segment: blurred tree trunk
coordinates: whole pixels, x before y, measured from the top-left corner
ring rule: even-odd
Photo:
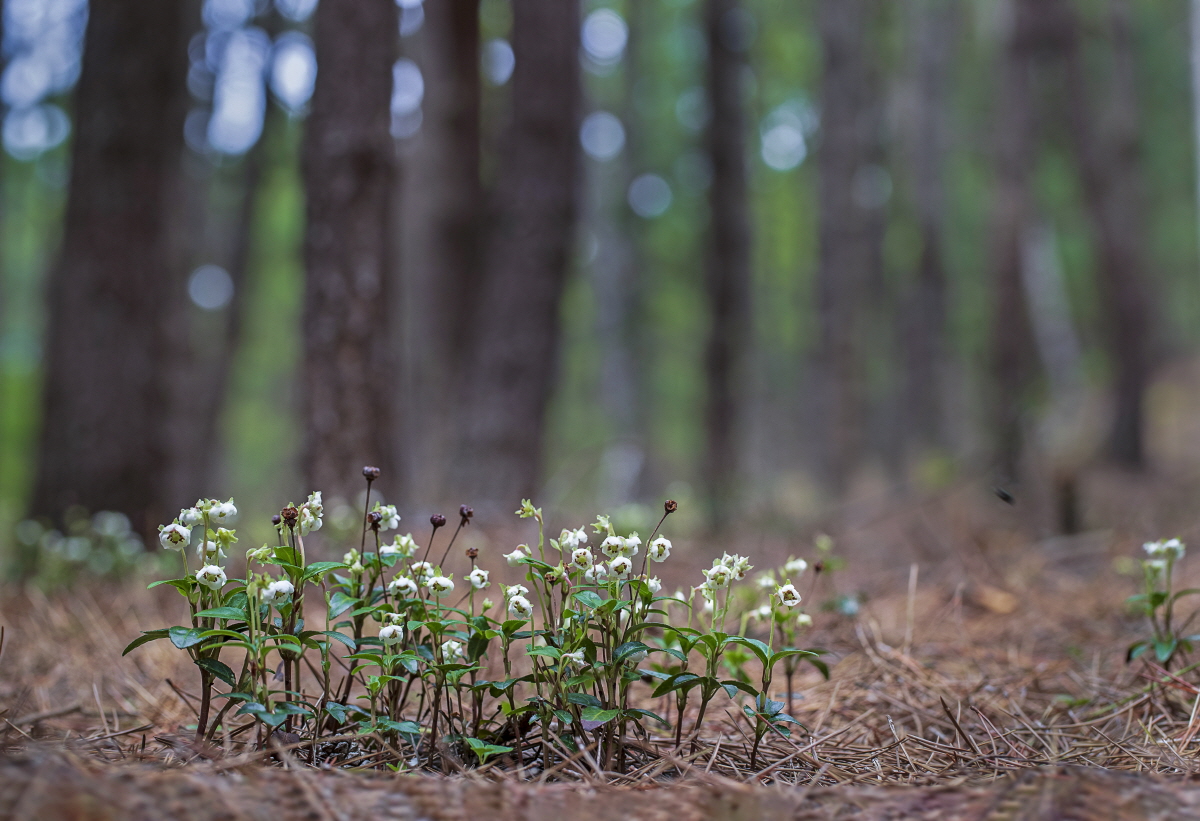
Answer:
[[[391,241],[395,150],[390,131],[390,103],[398,34],[398,10],[393,0],[323,0],[315,12],[315,52],[319,65],[302,153],[302,170],[307,196],[307,225],[305,239],[306,288],[304,309],[303,416],[306,428],[303,463],[309,486],[348,499],[362,487],[361,467],[372,463],[385,471],[385,489],[397,480],[392,471],[395,375],[390,361],[387,298],[391,275]]]
[[[1030,86],[1035,35],[1030,28],[1027,0],[1013,0],[1013,24],[1000,57],[998,95],[994,131],[996,143],[995,194],[991,220],[993,312],[992,321],[989,423],[1001,482],[1012,482],[1018,478],[1023,438],[1023,409],[1031,377],[1031,331],[1022,287],[1023,237],[1032,212],[1030,182],[1034,149],[1034,104]]]
[[[409,390],[402,401],[414,441],[405,444],[407,481],[439,497],[454,432],[457,383],[468,367],[468,333],[481,283],[483,194],[480,176],[481,154],[479,0],[427,3],[418,52],[425,84],[424,115],[415,150],[404,161],[409,214],[404,215],[406,244],[403,253],[407,297]]]
[[[580,9],[577,3],[513,0],[513,45],[516,61],[513,77],[511,122],[502,141],[491,215],[492,229],[480,298],[473,325],[472,366],[464,387],[462,450],[456,464],[456,486],[474,505],[507,504],[534,493],[539,479],[545,412],[558,366],[560,299],[568,271],[578,199],[580,164],[578,131],[582,96],[579,60]]]
[[[713,530],[725,528],[736,505],[740,442],[739,436],[745,398],[744,363],[751,320],[751,234],[747,186],[744,83],[746,35],[738,29],[744,24],[739,0],[707,0],[704,13],[708,45],[707,89],[711,108],[707,135],[707,148],[713,174],[708,196],[710,219],[705,285],[711,321],[705,355],[706,386],[704,479]]]
[[[949,109],[949,88],[959,14],[959,0],[912,0],[910,7],[910,43],[912,66],[912,108],[908,139],[921,251],[907,312],[902,346],[907,362],[905,396],[908,435],[919,449],[947,447],[949,440],[947,427],[945,371],[947,364],[947,280],[944,256],[945,214],[945,165],[948,152],[947,121]]]
[[[819,260],[816,286],[819,315],[819,337],[816,362],[819,443],[826,483],[836,492],[844,490],[861,453],[864,423],[863,358],[859,343],[862,330],[862,304],[868,284],[881,281],[883,226],[881,205],[882,149],[880,137],[882,109],[877,73],[872,65],[868,31],[880,8],[879,0],[819,0],[816,11],[824,58],[821,85],[821,136],[818,154],[819,195]]]
[[[169,326],[182,321],[182,289],[168,237],[183,141],[187,58],[184,35],[187,3],[143,3],[134,0],[95,0],[90,4],[81,74],[75,98],[76,126],[61,256],[49,277],[43,419],[31,513],[55,518],[71,505],[125,512],[141,532],[149,535],[175,502],[164,498],[168,488],[168,372],[179,362]]]

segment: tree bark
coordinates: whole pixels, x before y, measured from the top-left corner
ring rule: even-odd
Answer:
[[[704,479],[713,530],[725,528],[736,505],[740,442],[739,435],[745,394],[744,363],[751,322],[751,237],[747,185],[744,100],[744,37],[735,28],[741,24],[739,0],[706,0],[705,21],[708,44],[707,86],[711,110],[707,135],[707,148],[713,173],[709,196],[710,224],[705,283],[711,321],[705,355],[706,390]]]
[[[578,3],[513,0],[513,47],[516,59],[513,81],[511,121],[502,144],[491,218],[492,227],[481,297],[474,323],[473,364],[464,388],[462,447],[456,466],[456,486],[475,506],[508,504],[534,493],[539,479],[545,412],[557,367],[560,299],[567,273],[577,206],[580,166],[578,127],[581,103],[579,56],[580,13]]]
[[[409,346],[407,350],[408,390],[398,400],[404,406],[412,442],[406,443],[407,483],[423,487],[434,499],[440,497],[455,426],[456,385],[469,366],[467,340],[480,290],[484,199],[480,175],[481,154],[479,0],[427,3],[418,52],[425,84],[423,118],[415,149],[405,160],[406,213],[404,219],[403,267],[405,274]]]
[[[186,3],[142,3],[135,0],[95,0],[90,7],[80,81],[76,94],[76,127],[61,256],[49,279],[44,408],[32,513],[55,518],[71,505],[125,512],[139,531],[149,535],[175,501],[163,498],[168,484],[168,372],[178,360],[169,326],[182,320],[182,289],[168,236],[183,140],[187,57],[184,38]]]
[[[816,289],[820,324],[816,368],[821,460],[827,485],[835,492],[843,491],[861,453],[865,418],[863,393],[862,354],[860,348],[862,304],[868,284],[881,281],[883,226],[881,203],[874,200],[872,187],[880,169],[881,149],[880,135],[882,107],[868,39],[869,22],[879,10],[878,0],[820,0],[816,9],[823,51],[821,90],[821,136],[818,154],[819,198],[819,258]]]
[[[318,71],[302,154],[302,169],[307,195],[307,228],[305,238],[306,289],[304,306],[303,413],[307,433],[303,454],[304,472],[311,487],[348,499],[362,487],[361,468],[370,463],[391,476],[395,414],[392,387],[396,378],[389,353],[388,302],[391,274],[392,195],[395,151],[390,131],[390,104],[398,28],[397,7],[391,0],[325,0],[318,5],[314,22]]]

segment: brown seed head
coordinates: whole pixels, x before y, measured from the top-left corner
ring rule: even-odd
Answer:
[[[666,514],[670,514],[678,510],[678,503],[674,500],[667,500],[664,505],[664,510]]]
[[[378,531],[383,516],[377,511],[371,511],[367,516],[367,521],[370,528],[375,531]]]
[[[364,466],[362,469],[362,473],[369,483],[380,477],[381,472],[378,467],[370,466]]]
[[[438,514],[433,514],[430,518],[431,525],[436,529],[446,525],[446,519],[444,515]]]
[[[824,561],[818,561],[814,563],[813,568],[814,573],[817,574],[821,573],[824,569],[825,565]]]
[[[271,517],[271,521],[274,526],[278,526],[282,520],[280,514],[276,514]]]
[[[465,526],[469,524],[470,520],[473,516],[473,509],[465,504],[460,506],[461,525]]]
[[[471,547],[466,550],[466,555],[469,559],[473,561],[477,558],[479,550],[475,547]]]
[[[283,509],[280,514],[284,523],[290,528],[294,527],[299,516],[298,509],[294,506],[289,505],[289,506]]]

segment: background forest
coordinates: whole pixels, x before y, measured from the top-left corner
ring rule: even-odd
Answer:
[[[1037,474],[1057,498],[1054,528],[1075,529],[1075,476],[1098,463],[1141,471],[1177,459],[1182,438],[1170,436],[1198,339],[1200,303],[1194,68],[1200,45],[1184,0],[204,0],[4,0],[0,208],[0,542],[38,540],[19,520],[113,509],[146,534],[198,496],[229,497],[262,520],[287,495],[355,499],[365,463],[385,470],[377,487],[408,516],[463,502],[509,514],[524,495],[551,510],[609,509],[673,496],[694,513],[692,525],[719,529],[747,521],[788,532],[856,493],[906,497],[979,477],[1007,492]]]

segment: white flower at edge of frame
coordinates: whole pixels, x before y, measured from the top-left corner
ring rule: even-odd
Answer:
[[[657,562],[663,562],[669,557],[672,547],[672,543],[664,537],[658,537],[651,542],[648,547],[648,555],[651,560]]]
[[[449,595],[455,589],[455,584],[451,578],[444,576],[434,576],[427,583],[428,588],[434,596],[440,599]]]
[[[222,588],[227,582],[227,578],[224,571],[221,567],[214,565],[207,565],[196,572],[196,579],[198,583],[212,590],[216,591]]]
[[[474,589],[479,590],[485,589],[489,584],[489,571],[476,567],[471,572],[467,578]]]
[[[183,551],[190,540],[190,528],[184,526],[180,524],[172,523],[161,528],[159,537],[160,541],[164,548]]]
[[[393,645],[402,641],[404,637],[404,628],[397,624],[390,624],[380,628],[378,635],[385,645]]]
[[[515,617],[522,619],[528,619],[532,614],[532,606],[528,599],[521,595],[511,597],[508,603],[508,612]]]
[[[393,595],[402,596],[405,598],[415,598],[419,593],[419,587],[416,581],[410,578],[398,575],[388,584],[388,592]]]
[[[507,562],[511,566],[519,566],[523,560],[530,558],[530,557],[526,550],[525,546],[518,546],[515,550],[508,554],[503,554]]]

